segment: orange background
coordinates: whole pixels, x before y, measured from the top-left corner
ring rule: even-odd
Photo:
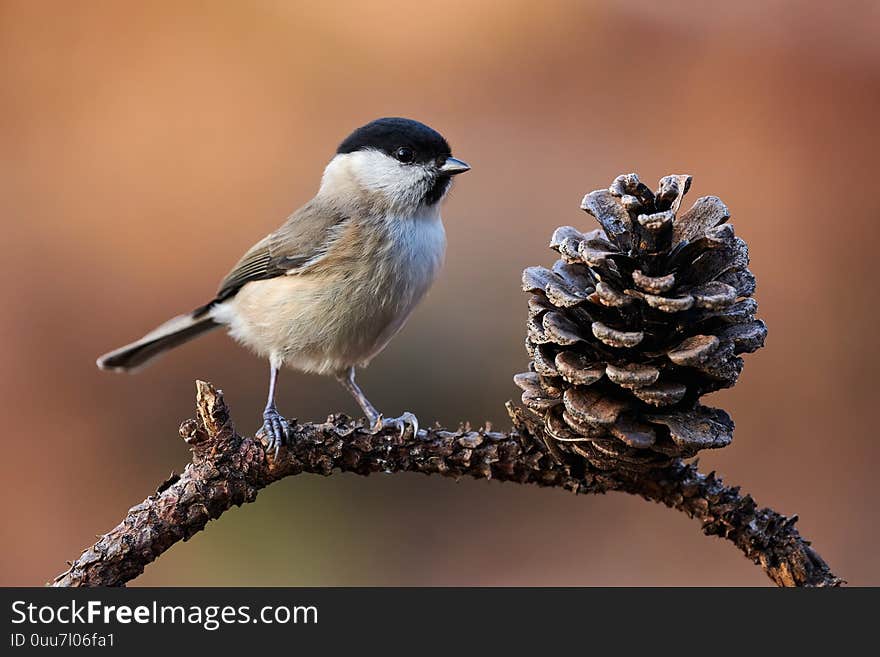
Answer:
[[[734,445],[701,461],[779,511],[802,514],[800,528],[838,573],[853,584],[880,584],[875,480],[880,444],[874,422],[877,370],[878,116],[880,112],[880,5],[875,2],[649,2],[367,2],[64,2],[0,0],[0,216],[2,220],[0,398],[3,404],[0,585],[42,585],[189,457],[176,429],[192,412],[195,377],[222,386],[242,430],[257,429],[265,394],[266,366],[218,333],[188,345],[135,377],[98,372],[94,357],[207,300],[237,256],[314,193],[323,165],[349,130],[379,115],[411,115],[439,129],[474,170],[459,180],[444,211],[450,246],[446,272],[403,332],[360,378],[375,404],[390,414],[412,409],[425,422],[491,421],[506,426],[503,402],[518,395],[510,377],[524,368],[525,297],[518,288],[522,267],[553,262],[546,244],[556,225],[594,226],[577,207],[583,194],[633,170],[653,185],[665,173],[693,173],[691,198],[716,193],[730,206],[738,234],[750,241],[761,316],[771,328],[766,348],[749,357],[739,387],[713,396],[738,422]],[[290,477],[261,493],[257,503],[230,512],[150,565],[137,584],[369,585],[374,584],[767,585],[769,580],[726,542],[703,537],[695,521],[625,495],[575,497],[560,491],[408,475],[363,477]],[[322,419],[329,411],[355,412],[354,404],[333,381],[286,372],[281,378],[280,409],[302,419]]]

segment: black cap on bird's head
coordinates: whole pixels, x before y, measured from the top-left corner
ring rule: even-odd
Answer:
[[[448,142],[442,135],[428,126],[415,120],[397,117],[388,117],[375,120],[355,130],[338,147],[337,154],[344,154],[364,150],[378,150],[405,164],[433,164],[441,174],[453,175],[467,171],[470,167],[463,162],[452,157]]]

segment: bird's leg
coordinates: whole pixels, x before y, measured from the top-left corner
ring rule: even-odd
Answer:
[[[382,416],[366,397],[362,390],[357,384],[355,380],[355,368],[352,367],[347,370],[337,374],[337,379],[341,384],[355,399],[365,414],[369,423],[374,426],[381,422]]]
[[[350,368],[337,374],[337,379],[341,384],[355,399],[365,414],[374,433],[388,427],[394,427],[399,429],[401,438],[405,435],[407,427],[411,427],[414,437],[418,436],[419,426],[418,420],[414,414],[407,412],[397,418],[384,418],[370,402],[355,381],[355,367]]]
[[[270,363],[270,373],[268,399],[263,415],[263,430],[268,439],[268,451],[274,451],[275,458],[277,459],[280,447],[288,442],[290,438],[290,426],[287,420],[278,413],[275,403],[275,392],[277,379],[279,371],[279,367]]]

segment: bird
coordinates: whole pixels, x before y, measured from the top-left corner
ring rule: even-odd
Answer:
[[[446,239],[440,209],[455,176],[470,170],[470,165],[452,156],[449,144],[440,133],[417,120],[385,116],[357,128],[341,142],[325,168],[316,195],[287,218],[279,228],[251,246],[225,277],[211,300],[190,312],[174,317],[137,340],[97,358],[101,370],[135,371],[165,352],[223,326],[233,339],[269,362],[268,393],[261,430],[276,458],[280,448],[292,440],[291,424],[276,408],[276,388],[281,368],[335,377],[360,406],[373,433],[389,428],[418,435],[418,419],[410,411],[388,419],[376,409],[356,382],[356,368],[367,366],[398,333],[436,278],[445,259]]]

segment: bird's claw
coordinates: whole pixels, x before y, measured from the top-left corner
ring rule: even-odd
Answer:
[[[417,437],[419,430],[419,422],[417,417],[411,412],[404,412],[400,417],[394,418],[384,418],[381,414],[377,417],[371,429],[374,434],[388,428],[397,428],[399,431],[399,438],[403,438],[406,434],[407,427],[411,428],[413,437]]]
[[[281,446],[289,444],[291,437],[291,430],[289,422],[274,409],[267,409],[263,415],[264,421],[262,429],[264,435],[268,440],[266,448],[267,452],[273,452],[276,460],[277,460]]]

